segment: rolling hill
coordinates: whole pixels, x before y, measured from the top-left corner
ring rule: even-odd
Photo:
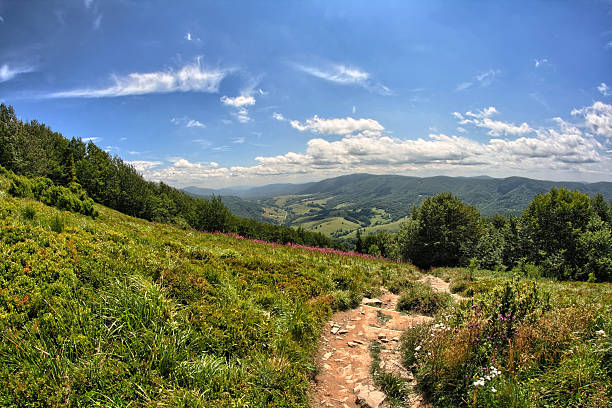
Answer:
[[[517,177],[499,179],[486,176],[470,177],[453,177],[439,176],[426,178],[392,175],[353,174],[304,184],[275,184],[247,189],[233,189],[214,190],[189,187],[183,189],[191,194],[207,196],[211,194],[221,194],[223,201],[232,212],[240,216],[254,218],[258,220],[292,226],[300,226],[325,233],[339,239],[349,239],[354,237],[356,229],[363,228],[367,234],[383,230],[397,231],[402,220],[409,215],[412,208],[419,205],[424,199],[441,192],[451,192],[465,202],[473,205],[485,216],[496,214],[518,214],[530,204],[536,194],[548,192],[552,187],[562,187],[593,195],[601,193],[607,201],[612,199],[612,182],[591,183],[569,182],[557,182]]]

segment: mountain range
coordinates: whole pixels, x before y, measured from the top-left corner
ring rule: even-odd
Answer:
[[[571,189],[592,195],[601,193],[607,201],[612,199],[612,182],[585,183],[579,182],[558,182],[517,177],[495,178],[486,176],[470,177],[416,177],[393,175],[354,174],[301,184],[273,184],[250,188],[246,187],[217,189],[208,189],[196,187],[188,187],[183,190],[194,196],[221,195],[223,201],[234,214],[262,221],[292,226],[299,226],[328,234],[336,239],[349,239],[354,237],[357,229],[361,229],[365,233],[374,233],[384,230],[392,232],[397,231],[402,221],[409,216],[413,207],[417,206],[426,198],[441,192],[450,192],[465,202],[475,206],[484,217],[496,214],[520,214],[529,204],[536,194],[548,192],[552,187]]]

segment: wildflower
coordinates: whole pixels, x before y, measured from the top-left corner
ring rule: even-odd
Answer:
[[[498,391],[493,387],[491,387],[491,392],[495,393]]]
[[[599,330],[595,332],[597,333],[596,334],[600,336],[606,337],[606,334],[604,330]]]
[[[415,349],[415,351],[418,351],[422,348],[420,344],[419,347],[418,345]]]

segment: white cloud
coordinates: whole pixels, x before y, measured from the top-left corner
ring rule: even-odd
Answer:
[[[606,83],[602,82],[597,88],[598,90],[602,95],[607,97],[608,96],[612,95],[612,93],[609,87]]]
[[[354,104],[352,107],[352,114],[355,114],[356,112],[356,107]]]
[[[504,135],[522,135],[530,133],[534,131],[528,124],[524,122],[518,126],[512,123],[503,122],[503,121],[492,120],[491,116],[499,113],[495,107],[489,107],[475,113],[469,111],[464,114],[457,112],[453,112],[453,116],[458,119],[458,124],[463,125],[471,124],[482,128],[489,129],[488,134],[491,136],[498,137]]]
[[[86,143],[91,142],[95,143],[96,142],[101,141],[102,139],[98,137],[88,137],[84,138],[81,138],[81,141]]]
[[[0,17],[0,23],[4,23],[5,20],[4,19],[1,15]]]
[[[285,121],[286,120],[284,116],[280,113],[274,112],[272,116],[275,120],[281,121]]]
[[[479,73],[474,76],[472,80],[463,82],[457,85],[455,89],[457,91],[462,91],[477,85],[481,87],[486,87],[492,84],[495,79],[501,72],[500,70],[496,69],[490,69],[490,70]]]
[[[163,163],[160,161],[152,161],[136,160],[134,161],[126,161],[126,163],[132,166],[138,171],[142,173],[146,174],[150,171],[156,167],[160,166]]]
[[[548,65],[549,62],[547,58],[542,58],[544,59],[535,59],[534,62],[535,62],[534,64],[535,68],[538,68],[543,66]]]
[[[92,6],[93,2],[93,0],[84,0],[84,4],[86,8],[90,8]]]
[[[575,109],[570,113],[573,115],[579,115],[583,116],[585,120],[584,125],[597,135],[603,136],[607,139],[612,139],[612,105],[597,101],[590,106],[579,109]]]
[[[103,16],[101,14],[97,16],[96,17],[93,22],[93,26],[94,30],[98,30],[100,28],[102,19]]]
[[[237,137],[232,139],[232,143],[237,144],[241,144],[245,143],[245,137]]]
[[[19,67],[15,68],[15,67],[11,68],[8,64],[3,64],[0,68],[0,83],[8,81],[14,78],[20,74],[32,72],[34,71],[34,67],[27,66],[25,67]]]
[[[187,32],[185,36],[185,39],[188,41],[192,41],[192,38],[191,33]]]
[[[467,137],[437,133],[421,138],[401,138],[382,135],[383,126],[372,119],[367,126],[355,119],[320,119],[316,116],[303,124],[298,123],[303,129],[322,134],[342,134],[341,140],[330,141],[320,137],[309,139],[303,152],[289,152],[275,156],[256,156],[254,165],[226,167],[204,163],[191,162],[184,159],[175,159],[169,166],[154,165],[144,172],[145,178],[164,181],[177,185],[226,185],[244,183],[267,183],[273,180],[306,180],[360,172],[384,174],[480,174],[485,173],[502,175],[519,174],[533,177],[537,175],[556,174],[573,174],[574,176],[592,174],[609,176],[612,172],[612,161],[606,152],[611,149],[597,140],[595,136],[604,131],[601,118],[594,121],[586,117],[592,112],[599,116],[611,114],[612,106],[599,103],[574,111],[573,115],[583,115],[588,123],[598,122],[586,131],[581,127],[560,118],[554,118],[554,126],[532,130],[531,134],[513,138],[492,137],[489,141],[481,142]],[[493,106],[480,111],[453,114],[459,119],[485,122],[498,112]],[[227,145],[215,149],[228,149]],[[507,136],[507,131],[500,132]]]
[[[609,41],[605,46],[604,48],[607,49],[611,49],[612,47],[612,41]]]
[[[315,77],[338,84],[359,86],[365,88],[366,90],[384,95],[389,95],[393,92],[384,85],[373,80],[370,74],[358,68],[347,66],[343,64],[333,64],[325,68],[321,68],[299,64],[295,64],[296,68]]]
[[[242,108],[237,111],[233,113],[234,117],[241,123],[246,123],[251,121],[252,120],[249,116],[249,113],[247,109],[243,108]]]
[[[176,117],[171,119],[172,123],[178,126],[183,126],[189,128],[205,128],[206,126],[205,124],[197,120],[191,119],[187,117]]]
[[[258,88],[257,93],[262,96],[265,96],[269,94],[270,93],[263,90],[260,88]]]
[[[292,127],[300,131],[304,131],[309,130],[314,133],[344,135],[348,135],[359,132],[364,134],[373,135],[378,135],[385,129],[380,123],[373,119],[355,119],[350,117],[344,118],[337,118],[329,119],[319,118],[316,114],[313,118],[307,119],[303,124],[296,120],[289,121]]]
[[[111,76],[113,84],[109,87],[96,89],[88,88],[57,92],[47,95],[48,98],[91,98],[114,97],[160,93],[183,92],[194,92],[217,93],[221,82],[227,74],[228,70],[218,69],[207,69],[202,67],[200,57],[192,64],[187,64],[179,70],[172,70],[143,73],[133,73],[123,76]]]
[[[245,94],[234,97],[222,96],[220,99],[224,105],[239,108],[239,107],[255,105],[256,101],[254,97],[250,95],[243,95]]]

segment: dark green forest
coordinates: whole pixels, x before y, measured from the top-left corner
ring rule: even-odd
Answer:
[[[163,183],[148,182],[128,163],[116,156],[112,156],[92,142],[86,143],[76,137],[69,140],[61,134],[36,121],[24,122],[17,117],[12,107],[1,104],[0,109],[0,165],[17,175],[36,180],[31,187],[25,179],[17,179],[22,187],[16,195],[36,197],[49,204],[74,200],[79,196],[85,201],[89,198],[96,202],[129,215],[152,221],[174,224],[184,228],[193,228],[198,230],[231,232],[247,237],[282,243],[294,243],[312,246],[342,248],[340,244],[323,234],[285,226],[274,225],[232,215],[219,197],[213,197],[209,200],[196,198]],[[54,194],[57,198],[41,198],[45,195]]]

